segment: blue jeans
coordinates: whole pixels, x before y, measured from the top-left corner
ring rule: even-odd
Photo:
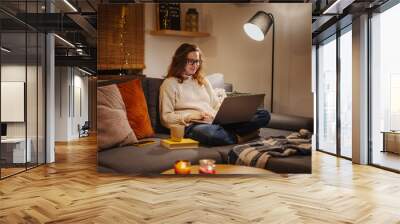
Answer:
[[[255,131],[261,128],[266,126],[270,120],[270,115],[268,111],[264,110],[257,110],[256,114],[253,117],[250,121],[225,125],[211,124],[192,124],[185,128],[185,138],[191,138],[198,141],[202,144],[210,146],[217,146],[233,144],[237,144],[237,139],[236,135],[245,135]]]

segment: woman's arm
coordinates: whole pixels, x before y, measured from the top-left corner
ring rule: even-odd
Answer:
[[[221,104],[221,103],[215,92],[213,88],[209,82],[207,78],[205,78],[205,87],[210,97],[210,103],[212,108],[217,111],[219,108]]]
[[[175,109],[176,95],[177,91],[176,88],[170,80],[166,79],[161,86],[160,89],[159,105],[160,109],[160,116],[161,121],[168,126],[174,124],[185,124],[184,118],[182,114],[179,114],[175,113]]]

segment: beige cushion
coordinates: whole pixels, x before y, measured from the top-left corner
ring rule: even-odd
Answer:
[[[221,73],[215,73],[211,74],[206,76],[206,77],[209,81],[211,85],[214,89],[217,88],[224,89],[224,75]]]
[[[104,149],[132,144],[138,141],[133,131],[130,126],[127,118],[125,105],[122,99],[121,95],[117,86],[115,84],[107,86],[98,87],[97,92],[97,137],[98,149],[100,150]]]

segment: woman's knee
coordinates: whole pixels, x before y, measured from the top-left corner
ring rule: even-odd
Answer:
[[[215,146],[220,145],[224,145],[235,144],[237,141],[236,136],[233,134],[229,132],[221,126],[219,125],[214,125],[213,129],[212,130],[209,134],[209,141],[210,145],[214,145]]]
[[[194,139],[199,141],[204,144],[213,146],[220,145],[234,144],[236,143],[236,139],[234,135],[228,132],[222,127],[218,125],[214,125],[200,124],[192,128],[191,133],[187,136],[194,138]]]

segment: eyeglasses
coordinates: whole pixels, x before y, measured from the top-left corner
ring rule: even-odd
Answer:
[[[202,63],[202,60],[187,59],[187,64],[192,65],[196,65],[194,64],[199,65]]]

